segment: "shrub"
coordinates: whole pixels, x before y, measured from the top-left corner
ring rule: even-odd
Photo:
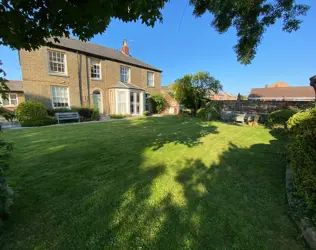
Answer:
[[[72,112],[74,112],[73,110],[66,108],[58,108],[54,109],[47,109],[47,112],[49,116],[55,116],[56,113]]]
[[[158,113],[160,113],[164,111],[167,106],[167,103],[164,97],[160,94],[155,94],[157,95],[152,95],[152,97],[151,97],[153,101],[154,106],[154,110]]]
[[[91,118],[93,120],[99,120],[100,118],[100,116],[99,109],[95,108],[92,109]]]
[[[203,119],[201,120],[206,120],[206,112],[205,108],[201,108],[199,109],[198,109],[196,113],[198,118]]]
[[[220,119],[221,103],[217,101],[211,101],[207,103],[205,107],[206,117],[205,119],[208,120],[218,120]]]
[[[21,121],[20,123],[22,127],[45,126],[55,124],[57,123],[57,121],[55,117],[45,116],[46,117],[38,118],[39,119],[25,120]]]
[[[281,126],[284,128],[286,128],[286,123],[289,119],[291,117],[295,114],[297,113],[297,111],[289,109],[281,109],[283,110],[278,110],[271,113],[269,115],[267,123],[268,126],[273,128],[274,127]]]
[[[12,149],[12,145],[10,143],[3,141],[5,140],[0,139],[0,222],[8,217],[9,213],[9,209],[13,202],[13,192],[6,182],[6,180],[4,175],[5,169],[6,171],[9,167],[9,163],[11,156]]]
[[[143,116],[149,116],[149,111],[144,111],[143,114]]]
[[[108,116],[112,119],[121,119],[126,117],[126,115],[120,114],[111,114]]]
[[[74,112],[78,112],[81,118],[81,121],[85,121],[98,120],[100,119],[100,115],[99,110],[95,108],[85,107],[73,107],[70,109],[66,108],[48,109],[47,112],[49,116],[55,116],[56,113]]]
[[[302,197],[306,202],[309,208],[316,210],[316,107],[314,109],[302,112],[296,114],[288,120],[287,124],[290,134],[292,135],[290,149],[290,158],[291,166],[293,169],[293,183],[296,191],[298,195]]]
[[[180,109],[179,114],[179,115],[186,116],[190,116],[191,114],[191,110],[187,109]]]
[[[40,120],[47,116],[47,110],[43,104],[38,101],[34,100],[30,100],[20,103],[18,106],[16,112],[17,117],[20,123],[22,123],[27,120]]]

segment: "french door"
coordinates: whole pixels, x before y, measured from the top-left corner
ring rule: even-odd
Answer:
[[[135,92],[131,91],[130,94],[130,114],[139,114],[140,112],[140,94],[139,92]]]

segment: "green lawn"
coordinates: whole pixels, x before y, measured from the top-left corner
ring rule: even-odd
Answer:
[[[5,249],[142,249],[186,249],[301,249],[303,246],[293,222],[289,219],[284,187],[285,158],[282,153],[284,142],[271,135],[267,129],[260,127],[237,126],[218,122],[203,123],[196,119],[173,117],[147,118],[112,122],[18,130],[4,132],[5,139],[13,142],[15,147],[11,168],[7,173],[9,182],[16,192],[15,204],[12,208],[12,214],[0,239],[0,248]]]

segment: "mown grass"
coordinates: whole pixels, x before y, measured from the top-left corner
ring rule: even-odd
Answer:
[[[303,247],[293,223],[289,218],[284,193],[284,180],[285,160],[282,154],[284,142],[271,135],[267,129],[259,127],[236,126],[217,122],[202,123],[197,119],[174,117],[149,118],[103,123],[7,131],[3,134],[6,139],[13,142],[15,147],[11,168],[7,173],[9,182],[17,194],[10,219],[6,224],[0,239],[0,248],[7,249],[84,249],[216,249],[299,249]]]

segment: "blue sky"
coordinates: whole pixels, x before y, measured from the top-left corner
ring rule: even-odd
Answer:
[[[233,48],[237,41],[236,32],[232,27],[226,34],[218,34],[210,25],[212,15],[206,14],[199,19],[192,16],[192,7],[188,5],[185,12],[186,1],[177,1],[173,0],[167,4],[163,12],[164,19],[163,23],[157,23],[154,28],[148,27],[139,22],[133,23],[124,23],[114,19],[104,34],[96,36],[90,41],[116,49],[121,47],[123,39],[127,39],[131,55],[163,70],[162,77],[162,84],[166,85],[187,73],[194,73],[200,71],[209,71],[213,76],[221,81],[225,91],[234,94],[241,93],[248,94],[253,87],[263,87],[267,84],[272,84],[278,81],[283,81],[294,86],[309,85],[309,77],[316,74],[316,34],[315,30],[316,20],[316,1],[312,0],[297,1],[311,5],[311,8],[307,16],[302,18],[303,22],[299,31],[290,34],[282,31],[282,21],[268,29],[260,46],[256,56],[251,65],[245,66],[238,63]],[[7,79],[21,79],[21,75],[17,52],[6,47],[0,46],[0,58],[4,63],[3,67],[7,73]]]

